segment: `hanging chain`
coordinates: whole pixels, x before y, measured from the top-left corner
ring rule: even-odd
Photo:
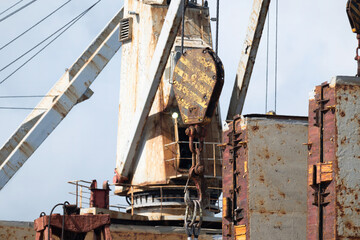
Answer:
[[[205,190],[204,179],[204,164],[203,159],[201,155],[203,149],[206,132],[204,128],[198,125],[192,126],[186,129],[186,133],[189,137],[189,147],[192,154],[192,165],[189,171],[188,178],[185,187],[185,192],[184,199],[186,206],[184,221],[184,227],[189,240],[194,236],[194,240],[197,240],[200,233],[202,223],[203,213],[203,198]],[[198,200],[190,200],[190,193],[188,189],[188,185],[190,180],[194,182],[197,190],[198,196]],[[199,138],[199,144],[194,143],[195,138]],[[199,216],[199,220],[200,221],[196,222],[196,217]]]

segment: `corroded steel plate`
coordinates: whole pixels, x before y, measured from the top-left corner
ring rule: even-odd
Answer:
[[[175,68],[173,78],[173,85],[174,91],[181,115],[182,119],[185,124],[201,124],[205,125],[210,122],[216,108],[217,104],[224,82],[224,69],[221,61],[209,47],[205,49],[192,49],[185,52],[180,58]]]
[[[353,32],[356,33],[360,34],[360,0],[349,0],[347,3],[347,12]]]

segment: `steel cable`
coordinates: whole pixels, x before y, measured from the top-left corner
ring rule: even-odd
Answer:
[[[12,5],[3,11],[1,12],[0,13],[1,16],[3,14],[14,7],[23,1],[25,0],[21,0],[17,2]]]
[[[32,0],[32,1],[28,3],[16,10],[12,12],[4,17],[0,19],[0,23],[1,22],[15,14],[20,11],[24,9],[32,4],[38,0]]]
[[[35,108],[19,107],[0,107],[0,110],[49,110],[46,108]]]
[[[217,11],[216,15],[217,13],[216,17],[217,15],[216,20],[216,55],[218,55],[218,51],[219,35],[219,0],[217,0]]]
[[[59,29],[44,40],[42,41],[34,47],[29,50],[25,53],[3,68],[0,71],[2,71],[6,68],[12,64],[17,61],[28,53],[33,50],[40,45],[53,36],[60,31],[61,31],[58,35],[43,47],[27,60],[1,81],[0,80],[0,84],[2,84],[19,70],[23,67],[40,53],[58,38],[72,26],[79,20],[96,5],[102,0],[99,0],[96,2],[91,6],[76,17]]]
[[[270,10],[268,11],[267,22],[267,42],[266,59],[266,86],[265,103],[265,113],[269,112],[268,111],[268,94],[269,76],[269,51],[270,33]]]
[[[184,42],[185,22],[186,6],[187,8],[186,4],[186,0],[183,0],[182,3],[182,24],[181,41],[181,54],[185,53],[184,52]]]
[[[50,232],[51,222],[51,218],[52,214],[56,207],[61,206],[63,206],[63,212],[62,225],[61,240],[65,239],[64,238],[64,233],[65,217],[65,206],[70,204],[69,203],[68,201],[63,202],[65,203],[60,203],[55,205],[52,209],[49,215],[49,219],[47,227],[48,240],[53,239],[51,238],[50,237]]]
[[[39,21],[35,24],[16,37],[14,38],[10,41],[1,47],[0,46],[0,50],[4,49],[6,47],[28,32],[41,23],[52,15],[58,11],[66,5],[73,0],[69,0],[63,4],[46,16]]]
[[[22,58],[30,52],[45,42],[52,37],[58,33],[62,30],[66,28],[70,25],[75,22],[83,16],[87,10],[86,10],[74,18],[57,30],[34,46],[11,62],[0,69],[0,72],[4,70]]]
[[[22,98],[37,98],[52,97],[56,97],[56,95],[15,95],[11,96],[9,95],[7,96],[0,96],[0,99],[7,99]]]
[[[275,113],[277,113],[277,94],[278,76],[278,0],[276,0],[276,31],[275,48],[275,109]]]

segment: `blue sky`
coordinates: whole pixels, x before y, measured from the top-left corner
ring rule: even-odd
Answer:
[[[67,193],[75,189],[65,182],[70,180],[81,179],[88,180],[97,179],[99,183],[112,179],[116,158],[116,143],[121,54],[119,51],[90,88],[96,93],[87,101],[77,105],[40,147],[13,178],[0,192],[0,220],[21,220],[32,221],[43,211],[48,213],[54,204],[67,200],[73,202],[75,198]],[[345,11],[346,1],[305,0],[299,1],[291,1],[279,0],[278,114],[289,115],[307,115],[308,107],[308,95],[314,86],[326,81],[337,75],[356,75],[355,51],[357,44],[355,35],[351,31]],[[0,95],[31,95],[46,94],[51,87],[83,52],[92,40],[123,5],[121,0],[102,0],[97,6],[29,64],[0,86]],[[238,1],[222,0],[220,12],[220,31],[219,54],[225,66],[225,83],[220,103],[223,118],[225,117],[242,48],[252,4],[251,0]],[[5,65],[84,10],[95,1],[83,0],[73,0],[64,9],[7,48],[0,51],[0,67]],[[1,38],[0,45],[4,44],[66,1],[64,0],[38,0],[29,7],[0,23]],[[260,47],[243,113],[264,113],[265,97],[265,76],[266,38],[263,37]],[[0,145],[2,145],[17,128],[30,111],[18,110],[0,110]],[[270,13],[270,73],[269,108],[273,110],[274,94],[274,59],[275,1],[272,2]],[[0,106],[34,107],[40,99],[0,99]],[[0,12],[15,2],[15,0],[1,0],[0,5]],[[215,17],[215,0],[209,0],[211,11],[211,17]],[[119,197],[111,197],[111,204],[124,202]],[[4,78],[11,70],[0,72],[0,79]]]

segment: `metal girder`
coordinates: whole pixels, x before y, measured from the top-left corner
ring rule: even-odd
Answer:
[[[87,49],[52,88],[47,95],[56,96],[52,98],[45,98],[40,101],[36,108],[39,109],[48,109],[46,110],[33,110],[24,121],[21,125],[0,150],[0,191],[11,178],[64,118],[76,104],[90,98],[93,92],[88,88],[122,45],[118,40],[119,36],[119,23],[123,16],[123,9],[121,9]]]
[[[169,6],[168,10],[151,62],[148,73],[148,77],[150,84],[144,86],[142,91],[144,96],[148,96],[138,105],[140,110],[135,115],[132,126],[121,126],[124,127],[131,127],[130,134],[123,136],[127,139],[123,148],[126,151],[121,151],[118,157],[122,160],[120,164],[116,169],[117,173],[121,176],[128,177],[134,159],[141,139],[143,130],[154,100],[157,91],[166,65],[180,25],[182,17],[182,8],[187,0],[172,0]]]
[[[242,55],[238,67],[236,77],[232,94],[228,111],[227,115],[227,119],[230,120],[237,114],[241,114],[244,104],[256,57],[264,26],[270,3],[270,0],[254,0],[252,13],[251,14],[246,39],[244,44],[243,49]]]

